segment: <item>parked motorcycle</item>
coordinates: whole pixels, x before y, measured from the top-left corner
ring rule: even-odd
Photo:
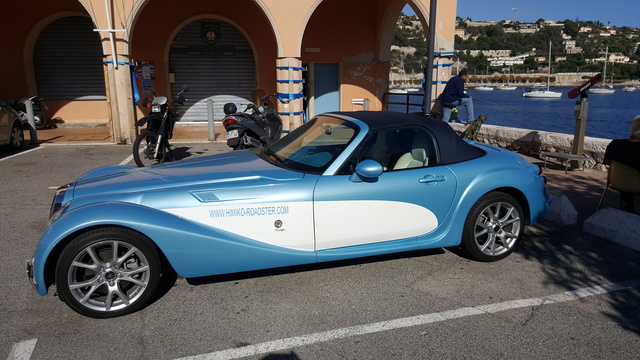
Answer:
[[[256,147],[265,147],[280,139],[282,131],[282,122],[276,111],[269,105],[267,101],[272,95],[261,97],[261,104],[258,106],[249,103],[243,112],[237,112],[237,106],[233,103],[228,103],[224,105],[225,118],[223,120],[223,125],[227,133],[227,145],[235,150]]]
[[[48,109],[41,96],[36,95],[28,98],[23,98],[16,102],[12,102],[12,106],[16,111],[19,117],[23,123],[27,123],[28,119],[27,115],[26,104],[25,105],[26,100],[31,100],[33,105],[33,109],[35,125],[36,129],[40,130],[47,128],[49,122],[47,117],[44,111]]]
[[[151,109],[149,115],[137,121],[136,126],[147,126],[146,131],[143,131],[136,139],[133,146],[133,157],[136,164],[140,167],[149,166],[155,164],[174,160],[169,141],[172,137],[177,114],[172,107],[174,103],[182,105],[188,100],[182,94],[189,91],[188,85],[183,85],[181,90],[173,100],[169,101],[167,97],[161,96],[155,96],[155,92],[152,88],[153,99],[144,99],[143,106]]]

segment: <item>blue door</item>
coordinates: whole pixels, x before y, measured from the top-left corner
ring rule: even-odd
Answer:
[[[314,65],[314,115],[321,114],[327,112],[340,110],[339,95],[339,65],[336,63],[318,63]]]

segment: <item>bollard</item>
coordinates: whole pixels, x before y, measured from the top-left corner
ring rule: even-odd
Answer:
[[[213,107],[214,103],[212,99],[208,99],[207,102],[208,121],[209,137],[209,141],[215,141],[215,135],[214,118],[214,114]]]
[[[32,144],[38,143],[36,127],[35,126],[35,120],[33,107],[33,103],[30,99],[26,99],[24,103],[26,109],[27,117],[29,128],[30,140]]]

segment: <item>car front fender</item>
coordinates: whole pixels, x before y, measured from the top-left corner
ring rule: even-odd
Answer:
[[[161,210],[136,204],[120,202],[102,202],[81,206],[65,213],[51,223],[42,236],[35,252],[33,270],[38,294],[45,295],[53,280],[53,273],[57,260],[57,256],[67,243],[83,232],[100,227],[123,227],[137,231],[151,239],[167,259],[173,268],[179,275],[187,278],[254,270],[275,267],[305,264],[316,262],[316,253],[312,251],[304,251],[279,247],[243,237],[233,233],[194,222]]]

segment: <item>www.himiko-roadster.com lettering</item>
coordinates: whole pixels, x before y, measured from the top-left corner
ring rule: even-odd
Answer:
[[[265,206],[263,207],[259,206],[257,207],[229,208],[225,209],[213,209],[209,210],[209,216],[212,218],[238,217],[253,216],[280,215],[289,214],[289,206]]]

